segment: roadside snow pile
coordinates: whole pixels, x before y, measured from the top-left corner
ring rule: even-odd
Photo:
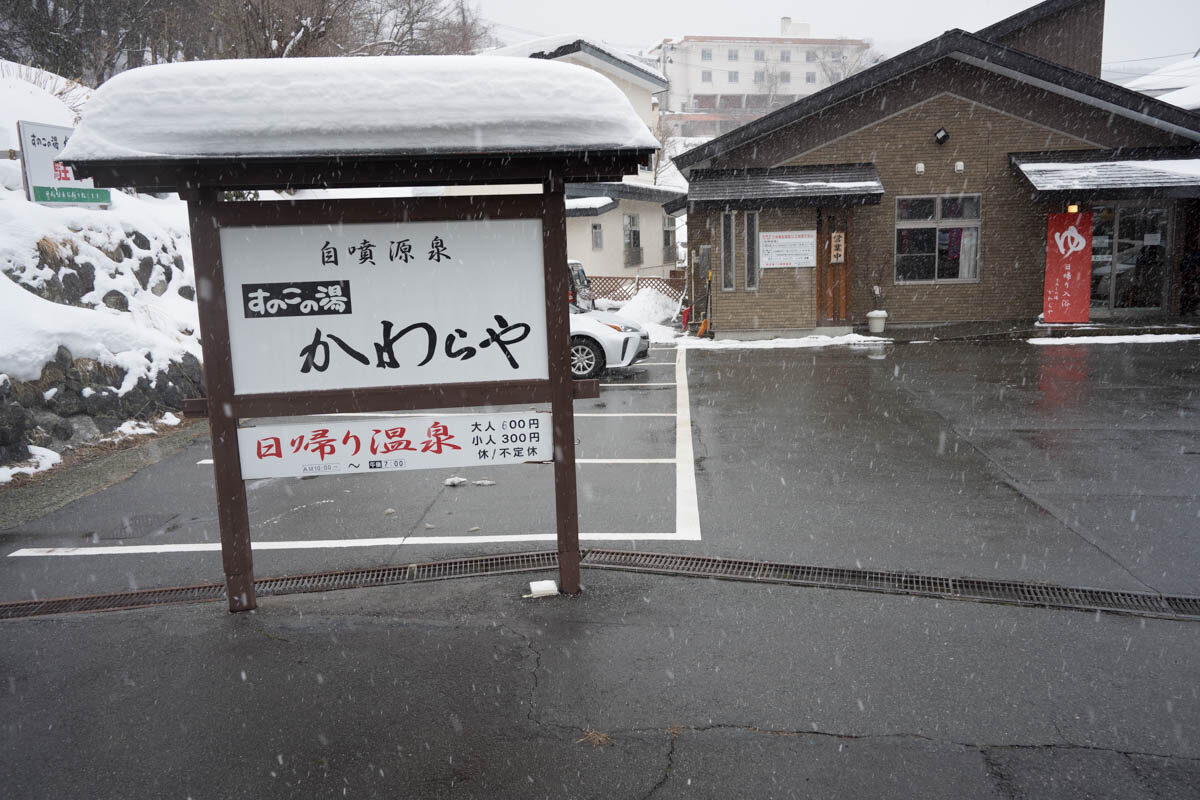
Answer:
[[[889,344],[892,339],[854,334],[847,334],[840,336],[832,336],[815,335],[799,338],[779,338],[766,340],[700,339],[693,337],[680,337],[675,340],[677,346],[693,349],[777,349],[814,348],[844,345],[869,344]]]
[[[1026,340],[1030,345],[1080,345],[1103,344],[1142,344],[1169,343],[1196,340],[1200,340],[1200,334],[1136,334],[1132,335],[1065,336],[1063,337],[1033,338]]]
[[[679,305],[678,301],[673,300],[655,289],[647,287],[638,291],[634,298],[623,305],[617,313],[640,324],[661,324],[671,319],[676,313]]]
[[[472,56],[399,56],[385,57],[230,60],[169,63],[121,72],[98,89],[86,106],[79,129],[62,155],[64,160],[151,157],[160,158],[404,153],[449,151],[486,153],[537,149],[600,150],[627,148],[657,149],[658,144],[616,84],[591,69],[556,61],[514,58],[483,59]]]
[[[679,334],[678,330],[663,324],[674,318],[679,308],[679,302],[652,288],[648,287],[639,290],[633,299],[621,304],[617,314],[638,323],[648,330],[652,343],[665,343],[674,341]]]

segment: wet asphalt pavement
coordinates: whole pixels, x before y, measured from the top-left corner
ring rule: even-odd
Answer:
[[[1199,626],[1195,623],[589,570],[582,597],[520,600],[528,575],[266,599],[256,613],[230,616],[214,604],[0,623],[1,785],[11,797],[1179,797],[1196,797],[1200,778]],[[1200,352],[1195,345],[1033,345],[941,343],[884,348],[687,352],[687,385],[701,538],[605,540],[607,547],[1200,595]],[[514,536],[549,529],[548,478],[538,467],[514,467],[488,475],[498,485],[447,490],[441,473],[258,482],[250,486],[255,539],[287,541],[391,535],[423,540],[373,548],[317,548],[256,552],[258,575],[552,548],[545,540],[438,545],[440,534]],[[3,600],[221,580],[219,557],[213,552],[12,558],[18,548],[216,541],[207,446],[201,439],[117,485],[0,532]],[[581,458],[650,462],[582,464],[579,471],[582,530],[650,536],[679,534],[678,464],[671,464],[680,419],[673,350],[663,350],[645,367],[612,377],[600,400],[579,402],[577,414],[655,414],[577,419]]]

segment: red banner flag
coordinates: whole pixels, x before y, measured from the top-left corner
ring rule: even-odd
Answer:
[[[1047,247],[1045,272],[1043,320],[1048,323],[1085,323],[1089,321],[1092,248],[1092,213],[1057,213],[1048,215]]]

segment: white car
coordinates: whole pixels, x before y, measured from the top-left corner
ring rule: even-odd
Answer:
[[[594,378],[607,368],[628,366],[648,357],[650,341],[648,332],[635,323],[617,315],[600,311],[582,311],[574,305],[570,305],[570,340],[572,377],[576,379]]]

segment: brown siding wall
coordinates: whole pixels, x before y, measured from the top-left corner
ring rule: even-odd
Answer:
[[[796,165],[865,161],[874,162],[887,192],[881,204],[854,209],[850,232],[851,320],[861,323],[872,306],[870,286],[880,284],[891,323],[961,320],[996,320],[1034,317],[1041,311],[1047,205],[1030,202],[1030,185],[1008,165],[1008,152],[1088,147],[1087,143],[947,94],[790,161]],[[979,280],[967,282],[894,284],[895,198],[903,195],[982,194]],[[932,134],[944,126],[952,137],[945,145],[937,145]],[[914,174],[917,161],[925,164],[924,175]],[[964,173],[955,173],[955,162],[963,161]]]
[[[816,326],[815,268],[760,270],[758,290],[745,289],[745,212],[735,212],[735,243],[736,289],[728,290],[721,289],[721,212],[698,212],[689,215],[689,247],[692,257],[694,286],[704,286],[705,276],[699,272],[699,246],[710,245],[713,253],[711,297],[713,329],[720,334],[742,331],[811,329]],[[816,209],[789,210],[762,210],[759,215],[760,232],[816,229]]]
[[[1103,0],[1091,0],[1091,2],[1080,3],[1058,14],[1047,17],[1034,24],[995,40],[999,43],[1065,66],[1099,77],[1101,70],[1101,59],[1105,5]]]

